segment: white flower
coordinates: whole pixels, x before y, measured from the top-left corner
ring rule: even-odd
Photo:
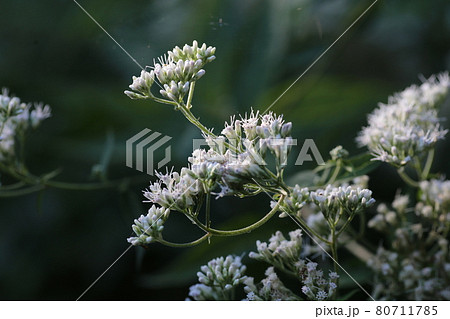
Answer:
[[[295,264],[298,260],[300,256],[302,245],[302,233],[300,229],[298,229],[289,233],[289,240],[284,237],[282,233],[278,231],[273,235],[270,238],[268,243],[259,241],[256,242],[257,250],[259,252],[250,252],[248,257],[260,260],[276,265],[283,266],[289,269],[295,269]]]
[[[187,93],[191,84],[199,79],[205,74],[205,70],[202,69],[205,64],[214,60],[215,47],[206,47],[206,43],[199,47],[197,41],[194,41],[192,46],[186,45],[181,50],[178,46],[162,57],[158,58],[158,62],[154,62],[154,66],[150,66],[151,71],[142,70],[140,77],[133,76],[133,83],[129,86],[132,91],[124,91],[126,95],[133,99],[155,98],[151,92],[151,87],[155,81],[155,77],[159,81],[158,85],[161,89],[160,92],[162,96],[177,103],[181,102]]]
[[[425,202],[430,204],[437,211],[441,211],[445,213],[450,211],[450,180],[443,180],[433,179],[429,181],[422,181],[420,184],[420,188],[422,192],[422,200]]]
[[[362,130],[357,139],[360,146],[366,146],[374,156],[373,160],[388,162],[399,166],[407,164],[413,156],[418,155],[434,146],[437,141],[443,139],[447,131],[440,127],[441,120],[437,113],[437,107],[447,93],[450,86],[448,73],[444,73],[437,76],[432,76],[420,86],[414,85],[390,97],[387,104],[380,103],[377,109],[368,116],[369,125]]]
[[[203,191],[200,181],[196,178],[194,173],[189,168],[182,168],[180,173],[176,172],[168,172],[164,174],[158,172],[157,175],[159,181],[150,185],[148,189],[143,192],[145,197],[151,202],[166,208],[170,208],[185,213],[190,213],[190,210],[196,205],[196,196]]]
[[[246,266],[242,264],[241,257],[228,255],[230,256],[216,258],[208,262],[208,264],[200,267],[201,271],[197,273],[199,284],[190,287],[189,296],[196,300],[220,300],[224,298],[224,293],[232,290],[237,286],[244,283],[249,278],[243,274],[246,272]]]
[[[295,300],[299,300],[298,296],[296,296],[293,292],[286,288],[279,278],[275,272],[274,267],[267,268],[265,273],[266,277],[257,285],[254,284],[254,279],[246,280],[244,290],[247,294],[248,300],[261,300],[270,301],[272,300],[277,301],[281,300],[284,301]],[[251,294],[252,299],[249,298],[249,294]]]
[[[319,290],[316,295],[316,300],[320,301],[325,300],[327,299],[328,295],[325,291],[321,290]]]
[[[363,189],[359,187],[350,186],[344,187],[336,187],[329,185],[324,189],[319,189],[316,191],[310,193],[311,201],[316,204],[325,216],[335,216],[342,207],[345,210],[350,214],[354,213],[371,206],[376,202],[372,197],[372,192],[368,189]]]
[[[170,209],[163,208],[159,208],[153,205],[149,210],[147,215],[142,215],[137,219],[134,220],[134,225],[132,225],[132,229],[137,236],[128,238],[127,241],[133,245],[146,245],[151,243],[155,241],[161,237],[161,233],[164,227],[163,225],[169,216],[170,212]]]
[[[339,145],[333,149],[329,152],[332,159],[333,160],[341,159],[344,158],[348,157],[349,153],[348,151],[344,149],[341,145]]]
[[[311,300],[325,300],[332,296],[337,289],[337,285],[336,283],[339,276],[336,272],[330,272],[327,280],[323,275],[323,271],[317,268],[318,264],[314,262],[310,262],[306,263],[303,261],[299,261],[297,265],[299,273],[302,274],[301,279],[304,285],[302,288],[302,292]]]
[[[172,80],[169,84],[163,84],[164,88],[160,90],[161,95],[167,98],[176,102],[180,102],[188,92],[190,83],[188,82],[176,82]]]
[[[0,160],[11,160],[14,156],[15,143],[16,143],[15,137],[22,133],[22,134],[29,128],[36,128],[44,120],[51,116],[51,110],[49,106],[42,103],[26,104],[21,102],[19,98],[9,96],[8,90],[4,88],[0,97]]]
[[[209,46],[208,48],[204,42],[199,48],[198,42],[194,40],[192,46],[185,44],[181,50],[177,45],[172,51],[168,51],[169,58],[176,62],[180,60],[201,60],[205,64],[214,60],[215,58],[214,54],[217,48]]]
[[[247,151],[238,154],[234,153],[230,150],[227,150],[222,154],[212,149],[207,150],[197,149],[193,153],[189,160],[191,164],[191,170],[197,178],[207,181],[212,190],[216,184],[221,188],[221,192],[217,193],[218,197],[226,196],[245,191],[242,186],[246,183],[254,183],[254,178],[255,180],[270,178],[264,170],[256,161],[254,156]]]

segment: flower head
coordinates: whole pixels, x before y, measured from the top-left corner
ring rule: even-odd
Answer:
[[[132,228],[136,236],[128,238],[127,241],[135,246],[140,245],[144,246],[153,242],[157,241],[157,239],[161,237],[161,233],[164,227],[163,225],[169,216],[170,212],[170,209],[159,207],[153,205],[149,210],[147,215],[142,215],[137,219],[135,219]]]
[[[271,236],[268,243],[259,241],[256,242],[257,250],[259,252],[250,252],[248,257],[268,262],[266,263],[277,265],[285,265],[288,269],[297,262],[300,256],[302,245],[302,233],[300,229],[298,229],[289,233],[289,239],[286,239],[280,231]]]
[[[196,300],[222,300],[224,297],[229,295],[238,285],[243,284],[247,277],[245,276],[246,266],[242,264],[241,257],[229,255],[230,256],[216,258],[208,262],[207,265],[201,266],[201,270],[197,274],[199,284],[190,287],[189,296]]]
[[[362,130],[357,139],[360,146],[366,146],[374,156],[373,160],[383,161],[399,166],[407,164],[414,157],[433,147],[437,141],[443,139],[447,132],[440,125],[441,120],[437,114],[437,107],[446,95],[450,86],[449,73],[444,73],[437,76],[432,76],[420,86],[414,85],[390,97],[387,104],[380,103],[377,109],[368,116],[369,125]]]
[[[158,62],[154,61],[154,66],[151,66],[151,71],[142,70],[140,77],[133,76],[133,83],[129,86],[132,91],[125,91],[126,95],[133,99],[138,99],[155,98],[150,90],[153,84],[157,79],[161,95],[165,98],[177,103],[181,103],[188,91],[191,84],[201,78],[206,73],[203,68],[205,64],[214,60],[215,47],[207,47],[205,43],[199,47],[197,41],[194,41],[192,46],[186,45],[181,49],[177,46],[172,51],[168,51],[166,55],[158,59]]]
[[[167,172],[166,174],[158,173],[157,174],[159,181],[152,184],[144,192],[144,196],[152,203],[157,204],[165,208],[170,208],[185,213],[189,213],[196,203],[196,197],[202,190],[199,180],[195,178],[195,174],[188,168],[182,168],[180,172]]]

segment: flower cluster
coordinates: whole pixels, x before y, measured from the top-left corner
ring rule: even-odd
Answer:
[[[246,115],[239,120],[231,117],[230,124],[226,123],[224,128],[221,133],[228,141],[228,143],[235,147],[237,151],[245,151],[249,156],[253,157],[256,162],[265,165],[264,158],[268,150],[273,154],[276,160],[277,166],[282,167],[286,166],[287,157],[294,143],[291,136],[292,126],[291,122],[285,123],[282,116],[278,116],[272,112],[262,115],[252,110],[250,114]]]
[[[353,214],[371,206],[375,203],[375,199],[372,198],[372,192],[368,189],[362,189],[358,187],[349,186],[345,187],[336,187],[329,185],[324,189],[319,189],[310,193],[311,202],[315,204],[320,210],[324,214],[325,218],[335,220],[335,217],[339,215],[340,211],[343,210],[349,214]]]
[[[437,203],[442,199],[441,195],[445,194],[445,182],[434,180],[430,181],[421,183],[422,191],[422,200],[416,203],[415,208],[409,208],[409,196],[397,195],[392,204],[392,210],[386,204],[380,204],[377,209],[378,213],[369,223],[369,227],[385,232],[393,237],[391,242],[384,243],[386,248],[380,247],[375,256],[369,262],[369,266],[376,272],[374,292],[375,297],[388,300],[395,299],[430,300],[448,300],[450,296],[450,266],[449,243],[447,237],[449,226],[448,210],[440,211],[435,209],[442,209]],[[411,214],[416,213],[416,218]]]
[[[154,63],[151,71],[142,70],[140,77],[133,77],[133,83],[129,86],[132,91],[125,91],[125,94],[134,99],[138,99],[155,98],[151,92],[151,87],[155,81],[155,77],[159,81],[160,93],[163,97],[168,99],[176,103],[181,103],[188,92],[191,84],[201,78],[206,73],[203,68],[205,64],[214,60],[215,58],[214,54],[216,49],[213,47],[207,47],[205,43],[201,46],[194,40],[192,46],[186,45],[181,49],[178,46]]]
[[[10,96],[7,89],[3,89],[0,98],[0,161],[10,160],[14,156],[15,152],[16,137],[23,135],[28,128],[36,128],[44,120],[51,116],[51,110],[49,106],[41,103],[27,104],[22,102],[19,98]]]
[[[128,242],[135,246],[140,245],[146,245],[153,242],[157,241],[157,239],[161,238],[161,233],[164,227],[164,223],[168,218],[170,213],[170,209],[160,207],[159,208],[153,204],[149,210],[147,215],[142,215],[137,219],[134,220],[134,225],[131,227],[136,235],[137,236],[128,238]]]
[[[160,103],[172,105],[202,132],[208,147],[195,149],[188,159],[188,165],[177,172],[157,173],[158,181],[151,184],[144,192],[144,196],[154,205],[147,216],[141,216],[133,226],[136,236],[128,240],[134,245],[144,245],[156,241],[170,246],[185,247],[196,245],[213,236],[233,236],[248,232],[259,227],[280,211],[280,217],[289,216],[295,220],[317,245],[313,248],[307,241],[303,244],[301,229],[290,232],[288,238],[278,231],[266,242],[257,241],[257,251],[249,254],[250,258],[268,263],[270,267],[266,271],[266,277],[256,284],[254,278],[244,276],[245,268],[239,256],[213,259],[198,274],[199,283],[190,288],[189,296],[196,300],[224,300],[235,299],[236,288],[242,284],[248,300],[327,300],[336,298],[339,275],[331,271],[327,277],[314,261],[322,251],[327,252],[336,260],[339,248],[350,242],[353,231],[344,232],[358,213],[374,204],[372,193],[367,187],[367,176],[358,177],[358,172],[366,167],[359,167],[358,158],[348,158],[349,152],[339,146],[330,151],[331,159],[322,167],[313,172],[314,177],[309,188],[299,186],[291,187],[285,183],[283,176],[290,150],[297,143],[291,138],[292,123],[271,112],[264,114],[252,110],[243,116],[232,116],[218,135],[203,125],[191,111],[191,103],[196,81],[205,74],[204,65],[214,59],[215,48],[203,44],[200,48],[195,40],[192,46],[186,45],[182,48],[176,47],[154,63],[150,71],[143,70],[140,77],[133,77],[132,91],[125,91],[132,98],[149,98]],[[359,139],[361,144],[378,143],[389,146],[390,153],[402,152],[399,142],[406,143],[399,132],[393,131],[393,137],[380,136],[391,126],[403,121],[415,129],[409,133],[422,137],[425,141],[417,142],[414,149],[432,147],[427,139],[438,139],[446,133],[440,129],[435,106],[448,89],[448,76],[442,75],[437,78],[430,79],[423,85],[396,95],[371,116],[374,127],[367,127]],[[232,230],[220,230],[212,227],[210,207],[211,195],[249,197],[263,192],[277,202],[271,202],[271,210],[258,221],[246,227]],[[190,243],[175,244],[162,239],[164,224],[171,210],[180,212],[206,234]],[[275,270],[294,277],[300,282],[296,293],[285,287]],[[383,222],[396,226],[404,221],[400,218],[394,218],[380,206],[379,213],[383,215]],[[399,229],[394,247],[404,247],[404,233]],[[405,210],[409,202],[399,199],[393,208],[398,211]],[[150,87],[156,82],[163,98],[154,97]],[[421,175],[427,175],[430,167],[431,158]],[[421,103],[408,103],[409,99],[416,100],[419,95]],[[412,99],[410,92],[422,92]],[[382,116],[388,116],[391,122],[385,123]],[[403,153],[397,156],[403,161],[406,157]],[[370,129],[378,130],[378,134],[371,134]],[[425,129],[423,135],[417,129]],[[205,222],[199,220],[204,214]]]
[[[337,288],[337,279],[340,277],[334,272],[330,272],[328,279],[325,279],[322,270],[317,269],[317,263],[305,260],[300,258],[302,254],[302,231],[298,229],[289,233],[290,240],[286,239],[281,232],[278,231],[270,238],[268,243],[257,241],[256,244],[258,252],[251,252],[248,257],[266,262],[283,271],[296,277],[302,284],[302,292],[311,300],[327,300],[333,296]],[[281,300],[293,300],[301,298],[294,295],[291,291],[286,289],[282,284],[277,282],[278,278],[271,267],[267,270],[270,274],[266,273],[267,276],[266,281],[271,278],[271,282],[276,283],[276,289],[272,290],[268,289],[266,284],[263,279],[263,288],[256,291],[252,278],[247,279],[247,287],[245,288],[248,300],[273,300],[282,293],[289,298]]]
[[[282,206],[282,212],[279,217],[285,217],[288,213],[296,215],[300,214],[300,210],[308,204],[312,204],[322,212],[326,218],[330,217],[334,219],[341,209],[349,214],[353,214],[371,206],[375,203],[375,199],[372,198],[372,192],[368,189],[362,188],[356,184],[349,185],[345,183],[337,187],[330,184],[324,189],[318,189],[315,191],[311,191],[307,188],[301,188],[298,184],[293,188],[290,196],[285,199]],[[272,202],[272,206],[276,203]]]
[[[400,222],[406,218],[407,207],[409,203],[409,197],[406,195],[400,195],[398,194],[395,199],[392,203],[393,210],[389,208],[386,204],[382,203],[377,206],[377,213],[368,223],[368,227],[376,229],[379,231],[388,231],[391,229],[387,226],[396,227]]]
[[[324,278],[324,275],[322,270],[317,269],[318,264],[314,262],[307,262],[303,260],[299,260],[296,265],[301,279],[303,284],[302,288],[302,292],[307,296],[309,300],[327,300],[332,297],[335,293],[337,288],[337,282],[339,275],[335,272],[330,272],[327,279]]]
[[[196,149],[188,160],[191,164],[192,170],[196,175],[200,179],[213,188],[218,185],[222,191],[216,194],[220,197],[246,192],[243,184],[250,183],[254,183],[254,180],[264,180],[269,178],[269,176],[260,165],[256,162],[252,156],[247,153],[234,154],[231,150],[227,150],[223,155],[212,149],[207,150],[202,149]]]
[[[420,188],[422,192],[422,201],[427,204],[430,205],[433,211],[438,212],[449,214],[450,212],[450,180],[441,180],[433,179],[429,181],[422,181],[420,184]],[[449,217],[445,218],[450,221]]]
[[[227,123],[223,133],[226,135],[215,138],[205,136],[210,148],[208,150],[202,149],[196,149],[188,159],[190,166],[182,168],[179,172],[156,173],[158,181],[151,184],[144,192],[145,198],[152,203],[168,209],[173,210],[195,217],[198,212],[199,198],[206,194],[214,194],[220,197],[231,195],[251,195],[258,187],[271,183],[275,185],[276,181],[265,166],[264,157],[268,149],[272,152],[279,163],[287,156],[289,150],[271,142],[276,138],[282,141],[291,139],[290,134],[291,124],[283,121],[282,117],[271,113],[261,116],[253,111],[249,117],[242,117],[240,121],[233,121],[233,133]],[[257,146],[261,142],[265,147],[265,151]],[[231,134],[239,138],[231,138]]]
[[[201,267],[201,271],[197,273],[199,283],[190,287],[189,296],[196,300],[227,300],[231,299],[235,288],[244,282],[248,278],[244,275],[247,267],[241,263],[241,257],[228,255],[230,256],[217,258],[208,262],[208,264]]]
[[[340,145],[336,147],[329,152],[332,160],[337,161],[335,160],[342,159],[348,157],[349,153],[348,151],[344,149],[341,145]]]
[[[196,205],[196,196],[203,191],[199,180],[195,178],[193,171],[187,168],[182,168],[180,172],[168,172],[165,174],[157,173],[158,181],[152,184],[144,191],[144,195],[148,200],[149,202],[160,205],[162,207],[178,211],[184,213],[191,213],[192,208]]]
[[[238,194],[249,194],[250,190],[245,188],[245,184],[264,184],[268,182],[275,182],[267,168],[265,159],[268,151],[275,157],[277,171],[282,170],[286,163],[287,157],[293,143],[290,135],[292,123],[284,123],[282,116],[278,116],[271,112],[262,116],[257,112],[252,112],[238,120],[232,117],[230,124],[226,123],[221,135],[217,137],[204,136],[209,146],[209,150],[199,149],[195,150],[189,160],[191,168],[199,179],[208,180],[209,185],[216,185],[220,187],[219,197]]]
[[[450,86],[450,81],[448,73],[444,73],[437,76],[432,76],[420,86],[413,85],[401,92],[390,97],[387,104],[380,103],[377,109],[367,117],[369,125],[362,130],[357,139],[360,146],[366,146],[374,156],[373,160],[377,160],[387,162],[397,166],[402,166],[411,161],[414,156],[419,155],[433,147],[437,141],[443,139],[447,131],[440,127],[441,120],[438,116],[437,107],[446,95]]]
[[[327,280],[324,276],[323,271],[317,268],[317,263],[301,259],[302,241],[301,230],[298,229],[289,233],[289,239],[285,238],[282,233],[278,231],[270,238],[268,243],[263,243],[258,240],[256,244],[258,252],[250,252],[249,257],[257,260],[266,262],[272,265],[265,270],[266,277],[256,283],[254,277],[244,276],[246,268],[241,262],[241,258],[232,256],[222,257],[212,260],[197,273],[199,283],[190,287],[189,296],[196,300],[228,300],[232,297],[236,298],[236,288],[241,285],[246,296],[244,300],[251,301],[296,300],[305,299],[286,287],[276,273],[275,268],[295,278],[301,283],[298,287],[299,293],[303,293],[306,299],[313,300],[328,300],[334,296],[337,288],[338,275],[334,272],[330,272]]]
[[[369,261],[369,265],[377,274],[376,279],[377,283],[374,288],[374,297],[383,300],[401,299],[420,300],[450,300],[450,284],[447,279],[450,273],[450,263],[448,259],[444,260],[440,258],[434,261],[439,264],[434,264],[433,259],[427,258],[424,253],[417,250],[406,256],[398,252],[390,251],[380,247],[377,252],[376,257]],[[448,250],[448,242],[440,244],[445,245],[444,249]],[[430,265],[426,263],[432,262]],[[421,259],[425,257],[425,260]]]
[[[299,214],[301,209],[310,202],[310,192],[308,188],[303,188],[296,184],[292,190],[291,195],[284,200],[282,207],[282,212],[280,215],[281,218],[288,216],[288,214]],[[272,201],[272,205],[273,207],[276,203]]]
[[[259,241],[256,242],[257,250],[259,252],[250,252],[249,257],[275,265],[277,268],[295,272],[295,264],[299,259],[302,247],[302,233],[300,229],[298,229],[289,233],[290,240],[287,240],[279,230],[271,236],[268,243]]]
[[[274,267],[268,267],[265,272],[266,278],[262,279],[259,284],[254,284],[254,277],[249,277],[244,281],[245,285],[244,290],[247,296],[246,301],[289,301],[302,300],[290,290],[284,286],[283,282],[279,278],[275,272]]]

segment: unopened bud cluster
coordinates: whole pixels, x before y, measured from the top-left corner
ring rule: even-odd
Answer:
[[[307,188],[302,188],[298,185],[295,186],[292,191],[290,196],[285,199],[282,205],[282,213],[279,217],[284,217],[288,214],[299,214],[301,209],[308,204],[314,204],[322,212],[325,217],[334,220],[338,213],[342,210],[351,215],[371,206],[375,203],[375,199],[372,198],[372,192],[368,189],[363,188],[353,185],[344,184],[343,186],[336,187],[332,185],[328,185],[325,189],[319,189],[315,191],[311,191]],[[271,205],[275,205],[273,201]]]
[[[256,243],[257,248],[257,252],[250,252],[248,257],[266,262],[270,264],[275,265],[279,268],[293,271],[295,268],[295,264],[299,259],[302,247],[302,233],[300,229],[298,229],[289,233],[289,240],[286,239],[280,231],[278,231],[270,237],[269,242],[262,242],[258,240]]]
[[[197,41],[194,41],[192,46],[186,45],[181,49],[177,46],[172,51],[168,51],[166,55],[155,62],[150,72],[143,70],[139,77],[133,77],[133,83],[129,86],[132,91],[125,91],[125,94],[134,99],[139,99],[154,98],[151,89],[156,77],[160,90],[160,94],[165,98],[176,103],[181,103],[188,92],[191,84],[201,78],[206,73],[203,68],[205,64],[214,60],[215,47],[207,47],[205,43],[199,47]]]
[[[201,266],[201,270],[197,274],[199,284],[190,287],[189,296],[196,300],[222,300],[227,296],[231,297],[232,291],[238,286],[244,282],[247,277],[245,276],[246,266],[242,264],[241,257],[228,255],[227,257],[220,257],[209,261],[207,265]]]
[[[147,215],[142,215],[137,219],[135,219],[132,228],[136,236],[128,238],[127,241],[133,245],[146,245],[156,241],[161,237],[161,233],[164,228],[164,223],[168,218],[170,213],[170,209],[159,207],[159,208],[153,204],[149,210]]]
[[[397,195],[395,199],[392,204],[393,209],[389,209],[389,208],[386,204],[382,203],[377,206],[377,213],[368,223],[368,227],[376,229],[379,231],[389,231],[390,227],[394,227],[398,225],[401,221],[407,217],[406,215],[409,202],[409,197],[406,195]]]
[[[345,158],[349,156],[349,152],[346,150],[340,145],[330,151],[330,155],[332,159],[332,160],[336,160]]]
[[[320,210],[326,218],[330,217],[334,220],[335,216],[337,216],[340,211],[343,210],[349,214],[353,214],[371,206],[375,203],[375,199],[372,198],[372,192],[368,189],[362,189],[358,187],[357,188],[350,186],[344,187],[336,187],[329,185],[324,189],[319,189],[310,193],[310,199]]]

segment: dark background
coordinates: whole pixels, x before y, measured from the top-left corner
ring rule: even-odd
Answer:
[[[191,140],[201,136],[180,114],[171,108],[151,102],[132,101],[122,93],[131,82],[131,76],[140,74],[139,67],[71,0],[10,1],[2,0],[0,7],[0,86],[7,87],[25,102],[42,101],[52,106],[53,116],[28,137],[27,165],[37,175],[62,167],[58,180],[89,183],[92,166],[100,161],[108,137],[114,137],[113,150],[108,176],[112,179],[130,178],[130,183],[118,189],[91,191],[71,191],[48,189],[41,193],[0,200],[0,300],[75,300],[128,246],[126,239],[130,234],[132,221],[150,207],[142,202],[141,192],[153,178],[125,166],[125,141],[146,127],[172,137],[172,165],[180,169],[191,152]],[[217,47],[216,61],[207,66],[205,77],[197,83],[193,112],[218,133],[230,115],[247,112],[251,108],[264,110],[368,7],[371,1],[352,0],[232,1],[205,0],[201,1],[81,0],[79,1],[118,42],[142,65],[150,65],[154,59],[175,46],[196,41]],[[447,0],[379,1],[272,109],[294,123],[293,136],[299,139],[313,138],[325,159],[334,146],[341,144],[353,154],[359,153],[354,140],[359,130],[366,122],[366,114],[393,93],[419,81],[419,74],[427,76],[450,68],[450,4]],[[252,250],[256,239],[266,240],[276,229],[291,230],[296,227],[289,219],[275,219],[251,234],[230,239],[213,239],[212,243],[189,249],[175,249],[153,244],[149,249],[133,248],[84,296],[84,300],[183,300],[187,295],[189,286],[195,282],[197,268],[213,257]],[[223,199],[213,204],[213,216],[219,228],[248,224],[267,210],[268,198],[262,196],[257,200]],[[371,174],[371,187],[377,200],[390,200],[401,183],[387,166],[383,165]],[[194,238],[196,233],[192,225],[174,214],[166,228],[166,238],[180,242]],[[449,155],[449,142],[440,142],[434,171],[450,172],[446,159]],[[370,285],[370,274],[360,264],[355,277]],[[293,174],[313,166],[306,164],[302,167],[291,166],[289,173]],[[262,271],[248,260],[251,270]]]

